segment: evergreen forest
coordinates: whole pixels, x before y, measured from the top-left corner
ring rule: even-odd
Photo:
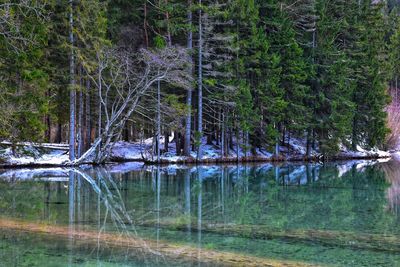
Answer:
[[[393,99],[391,92],[397,91],[400,72],[400,0],[141,0],[0,0],[0,141],[23,142],[69,143],[70,160],[82,158],[87,151],[98,162],[106,161],[113,143],[117,141],[138,142],[147,138],[154,138],[153,152],[157,157],[168,150],[168,140],[173,137],[178,155],[189,156],[195,151],[200,159],[204,145],[213,143],[220,147],[222,155],[227,155],[229,149],[238,146],[249,154],[261,147],[279,155],[279,148],[294,138],[305,140],[307,156],[315,149],[326,155],[335,155],[342,145],[354,150],[358,147],[389,149],[387,142],[389,133],[387,108]]]

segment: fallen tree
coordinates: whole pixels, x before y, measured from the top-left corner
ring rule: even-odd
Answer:
[[[90,76],[98,91],[100,105],[99,106],[99,124],[101,125],[99,136],[93,143],[89,150],[76,160],[70,163],[73,165],[77,165],[90,162],[98,164],[103,163],[109,158],[113,144],[120,138],[125,124],[135,110],[138,106],[141,99],[152,86],[158,82],[163,82],[171,84],[177,87],[186,88],[190,87],[191,79],[186,67],[188,61],[188,57],[185,49],[177,47],[169,47],[153,51],[142,49],[137,53],[116,49],[108,49],[103,51],[97,55],[98,63],[97,73],[90,75]]]

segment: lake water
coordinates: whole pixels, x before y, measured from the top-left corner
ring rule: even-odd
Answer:
[[[35,172],[12,170],[0,172],[0,266],[244,266],[400,266],[400,165],[395,162],[378,163],[365,161],[324,164],[245,165],[184,167],[180,166],[158,167],[147,167],[141,170],[129,169],[129,164],[95,168]]]

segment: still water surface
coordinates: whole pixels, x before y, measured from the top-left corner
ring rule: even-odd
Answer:
[[[148,167],[142,170],[128,171],[120,166],[69,171],[47,172],[31,177],[24,172],[17,174],[13,171],[0,173],[0,266],[209,266],[222,265],[257,266],[261,265],[314,266],[400,266],[400,163],[392,162],[382,163],[363,162],[301,165],[293,164],[274,166],[270,164],[257,165],[178,167]]]

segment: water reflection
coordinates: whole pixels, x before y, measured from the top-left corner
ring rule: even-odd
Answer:
[[[66,214],[69,223],[84,224],[101,224],[103,228],[110,222],[120,230],[124,230],[126,224],[154,219],[159,226],[161,218],[173,217],[187,221],[187,230],[191,228],[189,221],[196,220],[200,226],[203,217],[208,220],[230,223],[236,219],[231,216],[233,206],[248,198],[247,206],[258,206],[263,209],[257,202],[269,202],[275,211],[286,200],[305,197],[311,200],[317,197],[322,198],[327,195],[345,194],[351,204],[355,206],[354,197],[364,195],[370,190],[375,200],[383,201],[381,190],[386,190],[387,206],[394,212],[398,210],[400,187],[400,173],[395,162],[370,166],[364,164],[341,164],[323,165],[317,164],[295,165],[291,164],[275,166],[271,164],[249,166],[218,166],[184,167],[176,168],[171,171],[171,167],[152,167],[143,171],[120,173],[113,173],[112,169],[100,168],[84,170],[79,169],[65,170],[64,174],[68,179],[58,181],[48,175],[19,180],[16,174],[7,176],[7,173],[0,173],[3,206],[2,213],[6,215],[19,212],[20,217],[26,216],[27,205],[16,207],[18,202],[25,203],[27,196],[23,197],[25,191],[34,191],[30,198],[42,195],[43,208],[41,212],[35,211],[35,216],[52,221],[56,215],[59,223],[64,223]],[[267,215],[260,211],[257,216],[263,217]],[[292,201],[291,206],[298,206],[301,204]],[[68,203],[68,210],[63,209],[64,203]],[[41,194],[39,184],[44,190]],[[352,194],[351,199],[346,194]],[[271,202],[277,202],[273,206]],[[152,205],[150,199],[154,200]]]
[[[400,218],[400,171],[399,164],[395,161],[391,161],[386,164],[382,165],[382,169],[384,170],[386,179],[390,185],[390,186],[387,190],[386,194],[388,202],[388,209],[394,213]]]
[[[373,239],[384,235],[400,235],[398,220],[400,197],[400,177],[398,163],[373,164],[365,161],[340,164],[302,164],[219,166],[202,166],[190,167],[178,166],[158,167],[154,166],[138,171],[123,172],[114,165],[103,168],[62,170],[26,176],[11,171],[0,173],[0,211],[3,217],[45,222],[53,225],[68,226],[68,264],[72,266],[76,259],[77,237],[76,232],[88,231],[97,233],[97,245],[89,247],[99,264],[105,253],[116,250],[103,241],[111,234],[132,241],[141,253],[135,253],[135,261],[152,265],[166,264],[168,252],[165,241],[183,243],[196,248],[196,262],[204,261],[204,249],[225,249],[247,253],[269,254],[268,247],[288,239],[295,240],[293,244],[278,244],[286,249],[300,242],[309,246],[310,237],[300,236],[307,231],[313,231],[316,244],[345,247],[349,244],[340,244],[334,240],[319,239],[318,235],[344,235],[343,240],[354,240],[353,232]],[[369,246],[357,242],[358,247]],[[124,254],[119,247],[117,255]],[[302,255],[293,254],[300,259]],[[274,241],[261,241],[266,239]]]

